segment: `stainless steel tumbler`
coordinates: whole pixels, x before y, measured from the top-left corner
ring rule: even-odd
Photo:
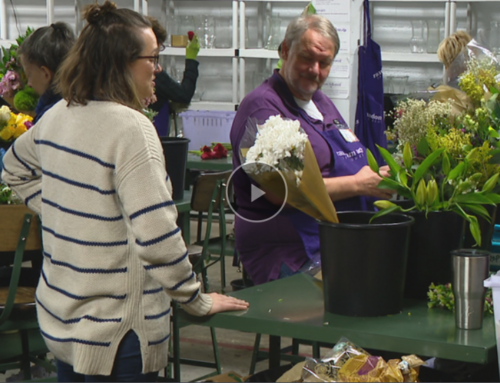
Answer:
[[[483,285],[483,281],[488,277],[489,265],[489,252],[483,250],[469,249],[459,249],[451,252],[453,265],[453,280],[452,284],[455,301],[455,320],[457,328],[470,330],[475,329],[480,329],[482,326],[485,294],[486,290]]]

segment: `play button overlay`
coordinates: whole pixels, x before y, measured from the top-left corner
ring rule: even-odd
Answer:
[[[241,165],[232,172],[227,183],[226,194],[226,198],[233,213],[243,220],[256,223],[268,221],[278,215],[285,206],[288,193],[286,182],[284,176],[276,167],[260,162],[254,162]],[[270,208],[263,207],[264,199],[273,194],[263,188],[247,181],[251,174],[258,173],[257,177],[264,175],[274,177],[274,188],[281,189],[281,193],[283,193],[285,197],[281,205],[275,204],[275,208]],[[237,202],[241,207],[239,209],[231,203],[234,199],[228,195],[229,191],[235,190],[233,182],[248,184],[248,190],[242,192],[236,196]],[[251,207],[255,203],[255,210]]]
[[[253,202],[264,195],[265,195],[265,192],[254,185],[252,183],[251,188],[251,202]]]

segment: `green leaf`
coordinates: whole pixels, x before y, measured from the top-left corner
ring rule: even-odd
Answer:
[[[493,203],[491,199],[481,193],[471,193],[467,194],[460,194],[458,195],[453,198],[453,202],[457,203],[478,204],[482,205],[486,204],[493,205],[496,203]]]
[[[488,179],[483,186],[482,191],[484,192],[488,192],[492,191],[497,184],[498,182],[499,175],[500,174],[496,173]]]
[[[478,221],[476,217],[474,216],[469,216],[469,220],[470,226],[469,224],[470,231],[472,235],[478,246],[481,246],[481,233]]]
[[[430,148],[426,139],[424,138],[422,139],[421,139],[417,146],[417,152],[423,157],[427,157],[430,152]]]
[[[369,149],[367,149],[367,155],[368,165],[370,166],[371,170],[375,172],[375,173],[379,173],[379,167],[375,158]]]
[[[442,166],[443,172],[447,177],[449,173],[451,168],[451,167],[449,158],[446,152],[444,154],[443,152],[443,157]]]
[[[394,206],[380,211],[373,215],[369,222],[371,223],[374,220],[379,217],[384,216],[397,210],[398,211],[402,210],[401,209],[401,207],[397,205],[394,205]]]
[[[484,196],[488,198],[493,204],[500,204],[500,195],[496,193],[485,193]]]
[[[461,206],[468,211],[473,214],[485,218],[488,222],[492,219],[491,218],[488,211],[482,205],[468,204],[463,203]]]
[[[406,168],[407,170],[411,169],[413,162],[413,155],[410,144],[407,142],[404,147],[403,154],[403,161]]]
[[[445,149],[439,149],[434,152],[431,153],[420,165],[417,169],[415,173],[413,182],[415,184],[426,174],[428,170],[434,163],[439,157]]]
[[[405,186],[407,186],[408,181],[405,169],[400,169],[397,175],[397,180],[402,184]]]
[[[397,174],[399,171],[400,167],[392,156],[390,152],[386,149],[378,145],[376,145],[382,157],[387,164],[391,170],[392,174]]]
[[[490,126],[488,129],[488,133],[490,137],[496,138],[500,138],[500,136],[498,132]]]
[[[462,173],[465,167],[465,163],[464,162],[460,162],[456,167],[449,172],[448,177],[447,175],[448,180],[452,180]]]

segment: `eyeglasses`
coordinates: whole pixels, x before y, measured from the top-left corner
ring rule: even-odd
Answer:
[[[146,59],[153,60],[154,68],[154,69],[158,69],[159,65],[159,60],[160,56],[158,55],[154,55],[156,56],[137,56],[138,59]]]

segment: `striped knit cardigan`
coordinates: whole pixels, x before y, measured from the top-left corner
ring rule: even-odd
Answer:
[[[170,297],[181,303],[188,312],[197,315],[205,315],[212,306],[211,298],[199,290],[200,286],[192,270],[180,231],[176,225],[177,211],[171,197],[171,186],[166,170],[162,148],[153,124],[140,113],[115,102],[93,101],[84,106],[69,106],[64,99],[49,110],[33,128],[16,140],[4,158],[3,179],[42,219],[44,251],[43,267],[36,293],[37,310],[41,331],[49,348],[57,358],[73,366],[76,372],[91,375],[110,375],[121,338],[130,330],[135,331],[140,340],[144,373],[160,370],[166,365],[170,332]]]

